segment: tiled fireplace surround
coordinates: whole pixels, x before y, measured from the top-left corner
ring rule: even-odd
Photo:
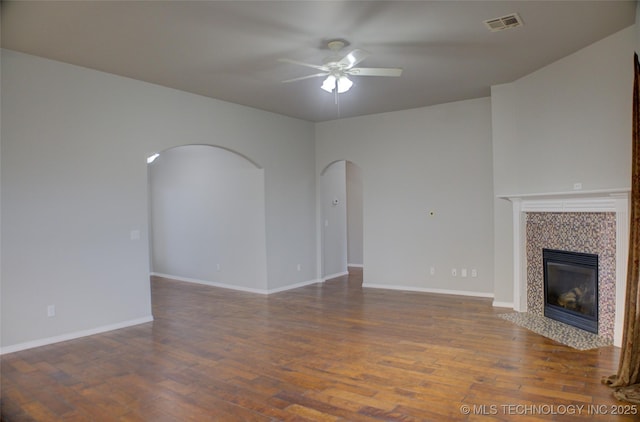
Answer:
[[[503,197],[510,200],[513,206],[514,268],[514,310],[542,316],[544,302],[542,248],[556,249],[599,254],[599,287],[598,336],[614,341],[616,346],[621,346],[626,282],[626,266],[628,246],[628,189],[593,192],[576,192],[541,195],[523,195]]]
[[[526,232],[525,236],[527,285],[526,295],[528,312],[541,316],[544,316],[543,261],[542,248],[594,254],[598,254],[598,335],[613,341],[615,310],[615,278],[616,226],[615,212],[526,212],[525,217]]]

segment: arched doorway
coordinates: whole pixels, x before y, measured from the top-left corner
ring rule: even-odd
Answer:
[[[267,285],[265,226],[264,171],[244,156],[223,148],[206,145],[186,145],[165,150],[148,167],[149,181],[151,273],[180,280],[191,281],[245,290],[265,290]]]
[[[329,164],[321,174],[320,193],[321,209],[322,265],[322,278],[326,279],[347,274],[349,267],[363,267],[363,198],[362,169],[353,162],[342,160]]]

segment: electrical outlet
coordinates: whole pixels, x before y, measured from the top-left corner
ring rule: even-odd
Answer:
[[[451,275],[454,277],[458,276],[457,275],[457,271],[454,267],[451,271]]]
[[[431,276],[435,275],[436,272],[435,267],[431,266],[433,267],[430,267],[430,274]]]
[[[477,273],[477,269],[472,269],[471,272],[471,276],[472,278],[476,278],[478,274]]]
[[[465,268],[461,269],[461,277],[467,277],[467,270],[468,269]]]
[[[54,317],[56,314],[55,305],[48,305],[47,308],[47,316],[50,317]]]
[[[221,264],[219,263],[217,264],[216,265],[216,269],[217,271],[221,271]]]
[[[301,264],[297,264],[297,271],[301,271]]]

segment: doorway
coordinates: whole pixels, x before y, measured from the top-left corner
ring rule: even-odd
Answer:
[[[363,268],[363,186],[362,169],[353,162],[343,160],[330,163],[321,174],[320,192],[321,208],[322,264],[322,276],[324,280],[348,274],[348,267]]]
[[[151,270],[153,274],[185,281],[190,281],[238,289],[263,291],[267,289],[264,171],[244,156],[223,148],[206,145],[187,145],[164,150],[148,167],[149,181]]]

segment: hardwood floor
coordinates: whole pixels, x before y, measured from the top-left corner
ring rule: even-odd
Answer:
[[[272,295],[264,296],[156,278],[151,279],[155,322],[2,356],[2,421],[308,421],[561,420],[638,420],[640,416],[612,416],[613,411],[639,412],[612,398],[610,389],[600,383],[600,378],[616,372],[618,349],[611,347],[581,352],[571,349],[494,316],[507,310],[493,308],[489,299],[485,299],[361,288],[361,272],[355,271],[351,276]]]

